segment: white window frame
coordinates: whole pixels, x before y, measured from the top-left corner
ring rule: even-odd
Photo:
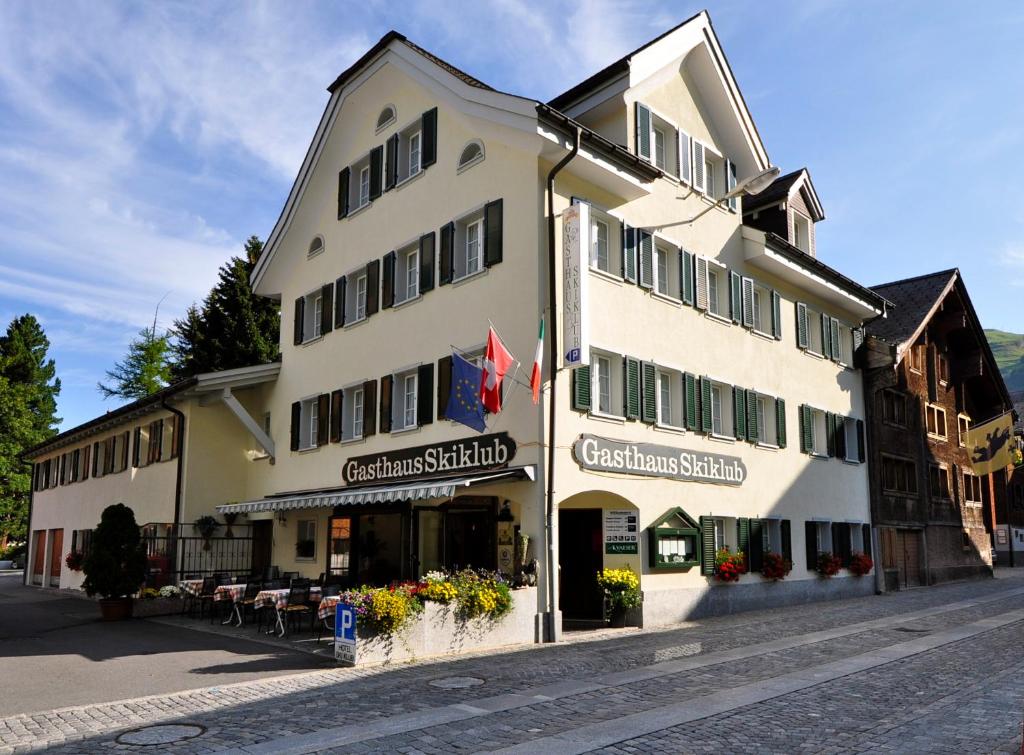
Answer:
[[[818,458],[828,458],[828,443],[827,420],[827,413],[823,410],[811,407],[811,424],[812,444],[811,455]]]
[[[811,219],[793,209],[793,246],[808,254],[812,253],[810,237],[811,223]],[[801,228],[803,232],[802,244],[801,241]]]
[[[420,294],[419,285],[420,248],[418,238],[416,241],[406,245],[398,250],[395,255],[395,268],[393,274],[394,294],[394,305],[398,306],[418,298]]]
[[[845,451],[844,461],[855,463],[860,463],[859,454],[859,446],[857,428],[857,419],[853,417],[840,417],[843,421],[843,427]]]
[[[664,128],[659,128],[653,125],[654,118],[652,113],[652,156],[655,167],[667,172],[666,160],[667,156],[666,146],[667,147],[668,136]],[[659,153],[659,139],[660,141],[660,156]]]
[[[656,366],[656,426],[682,432],[684,426],[682,413],[684,399],[682,380],[682,372],[668,367]],[[664,403],[663,380],[667,382],[669,396],[668,419],[663,416],[665,407]]]
[[[971,419],[969,415],[961,412],[957,416],[958,443],[960,447],[966,447],[966,436],[971,427]],[[962,425],[966,421],[966,428]]]
[[[777,518],[763,519],[763,526],[765,530],[767,542],[767,551],[782,556],[782,530],[781,526],[782,520]]]
[[[299,451],[312,450],[318,448],[318,426],[319,396],[313,396],[300,399],[300,414]]]
[[[925,427],[928,437],[940,440],[948,440],[948,419],[945,408],[931,403],[926,403],[925,408]],[[936,430],[933,432],[929,427],[929,411],[934,412]],[[939,413],[941,413],[942,421],[942,433],[939,432]]]
[[[314,299],[313,316],[313,339],[317,339],[323,336],[323,298],[322,294],[317,294]]]
[[[622,222],[620,218],[590,203],[590,215],[591,221],[589,264],[590,269],[596,273],[621,281],[622,259]],[[602,267],[599,257],[598,230],[598,224],[602,224],[607,232],[606,257],[606,267]]]
[[[821,318],[823,313],[806,305],[806,311],[808,339],[808,346],[806,352],[818,357],[824,357],[825,350],[824,337],[822,330]]]
[[[342,403],[341,441],[345,442],[361,440],[363,436],[363,417],[364,395],[363,382],[359,381],[343,388]]]
[[[396,187],[400,186],[421,174],[424,169],[422,165],[422,148],[423,144],[422,129],[422,118],[418,117],[398,130],[398,145],[395,158],[397,162],[396,170],[390,166],[386,169],[392,172],[396,180]]]
[[[392,415],[392,432],[400,432],[412,430],[418,427],[418,373],[416,369],[395,373],[393,380]]]
[[[827,521],[813,520],[816,526],[815,530],[817,553],[820,554],[825,552],[829,552],[835,555],[833,541],[832,543],[831,521]]]
[[[778,437],[776,399],[769,395],[757,393],[755,402],[758,427],[758,445],[774,448],[778,448]]]
[[[733,392],[734,386],[712,378],[708,378],[711,383],[712,425],[711,436],[718,439],[734,441]],[[716,405],[716,392],[717,394],[717,408]]]
[[[610,267],[610,228],[608,223],[604,219],[598,218],[592,218],[592,265],[605,272],[611,272]],[[603,246],[603,250],[601,236],[602,228],[604,233]]]
[[[407,177],[411,178],[418,174],[422,169],[421,161],[422,149],[422,131],[415,131],[409,135],[408,141],[407,170]]]
[[[353,324],[366,319],[366,311],[368,287],[368,276],[365,271],[356,277],[355,284],[355,302]]]
[[[359,168],[358,179],[357,205],[355,209],[360,209],[366,206],[370,203],[370,166],[367,164]]]
[[[840,353],[837,358],[838,363],[845,367],[852,367],[853,363],[853,328],[839,320],[838,324]]]
[[[727,267],[715,260],[706,257],[706,263],[707,314],[718,319],[725,321],[729,320],[728,304],[729,296],[728,286],[729,288],[728,272]],[[715,285],[712,287],[712,274],[715,279]],[[715,307],[711,307],[713,298],[715,303]]]
[[[771,290],[754,280],[752,284],[753,304],[753,329],[756,334],[774,338],[772,331],[772,321],[773,315]]]
[[[484,221],[481,207],[480,211],[472,213],[467,217],[456,222],[455,255],[453,266],[453,281],[458,282],[482,273],[486,269],[484,265]],[[471,259],[475,259],[475,266],[470,267]],[[475,253],[472,257],[470,253],[475,244]]]
[[[962,474],[963,480],[962,488],[964,505],[979,508],[983,506],[984,502],[984,492],[982,486],[981,479],[982,478],[965,469]],[[978,480],[977,486],[979,495],[977,499],[973,498],[974,486],[973,480]],[[967,494],[970,490],[970,495]]]
[[[929,463],[928,468],[928,490],[930,498],[944,500],[951,500],[953,496],[952,478],[948,466],[944,463]],[[942,474],[945,473],[946,490],[944,496],[941,492],[933,493],[931,483],[933,469],[938,470],[939,474],[940,490],[941,486]]]
[[[317,288],[304,295],[303,320],[303,344],[314,342],[323,337],[322,326],[322,314],[323,301],[321,288]]]
[[[730,552],[736,552],[737,548],[736,531],[736,521],[735,517],[717,516],[711,517],[713,524],[714,549],[716,554],[723,547],[728,548]]]
[[[680,288],[679,253],[678,248],[675,244],[660,236],[655,236],[652,240],[653,245],[652,254],[652,263],[653,293],[660,297],[667,298],[677,303],[682,301],[682,292]],[[665,269],[663,274],[661,269],[660,258],[664,254]]]
[[[623,374],[623,356],[613,352],[594,349],[591,353],[591,414],[620,420],[625,417]],[[602,377],[605,363],[607,366],[607,390],[608,402],[606,406],[602,406]]]

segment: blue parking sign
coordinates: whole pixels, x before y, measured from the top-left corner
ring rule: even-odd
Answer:
[[[347,665],[356,665],[356,612],[352,604],[340,603],[336,605],[335,620],[335,659]]]

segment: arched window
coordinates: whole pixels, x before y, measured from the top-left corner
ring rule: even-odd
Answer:
[[[377,122],[376,129],[378,132],[396,120],[396,111],[393,105],[389,104],[383,108],[378,117]]]
[[[324,242],[322,236],[316,236],[310,243],[308,250],[308,257],[312,257],[320,253],[324,250]]]
[[[482,142],[475,140],[467,144],[463,149],[460,156],[458,164],[458,170],[461,171],[484,159],[484,150]]]

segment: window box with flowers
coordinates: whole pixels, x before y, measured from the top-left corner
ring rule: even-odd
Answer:
[[[731,552],[728,547],[723,547],[716,552],[715,561],[715,576],[719,581],[729,583],[738,582],[741,575],[747,572],[747,568],[745,554],[741,551]]]
[[[84,561],[85,555],[78,551],[70,551],[65,558],[65,563],[68,569],[73,572],[81,572]]]
[[[789,574],[792,568],[792,562],[786,559],[781,554],[768,551],[763,554],[761,573],[764,578],[773,581],[781,581]]]
[[[828,579],[838,574],[842,566],[842,559],[838,556],[830,552],[826,551],[819,554],[816,570],[820,577]]]
[[[862,552],[853,552],[851,556],[848,568],[851,573],[855,576],[864,576],[871,572],[874,565],[871,557]]]

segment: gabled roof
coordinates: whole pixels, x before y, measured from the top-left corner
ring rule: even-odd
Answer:
[[[918,335],[954,284],[960,273],[955,268],[869,287],[874,291],[894,303],[897,307],[885,318],[874,321],[867,326],[866,333],[898,346],[915,341]]]
[[[798,191],[804,191],[808,207],[814,215],[812,221],[817,222],[824,219],[824,211],[812,182],[807,168],[802,168],[777,178],[768,188],[758,194],[744,197],[743,202],[743,210],[744,214],[788,200]]]
[[[895,312],[884,319],[877,320],[867,325],[866,334],[896,346],[896,362],[900,362],[908,347],[915,343],[951,291],[955,288],[963,304],[969,326],[974,333],[988,368],[988,374],[992,379],[1007,409],[1011,409],[1013,404],[982,326],[958,268],[953,268],[937,272],[877,285],[871,288],[896,304]]]

